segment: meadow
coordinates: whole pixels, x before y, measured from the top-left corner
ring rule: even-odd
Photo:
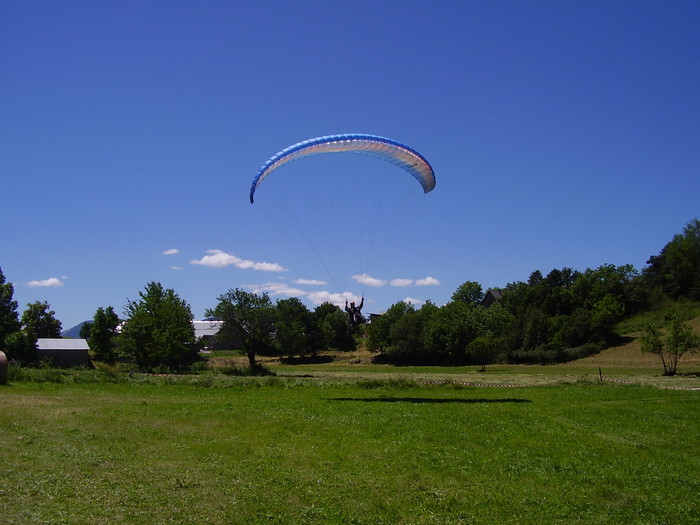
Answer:
[[[483,374],[432,370],[439,384],[427,384],[430,373],[421,369],[351,375],[347,366],[308,365],[304,368],[278,367],[276,376],[259,379],[221,375],[175,376],[119,375],[94,370],[78,373],[44,370],[0,386],[0,431],[3,436],[0,491],[1,523],[219,523],[224,524],[263,523],[412,524],[443,523],[696,523],[700,512],[700,392],[595,380],[595,374],[570,373],[574,381],[544,370],[533,386],[481,387],[448,378],[466,376],[482,382],[523,381],[534,376],[503,369]]]

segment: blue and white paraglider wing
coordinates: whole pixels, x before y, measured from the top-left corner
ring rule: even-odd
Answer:
[[[408,172],[419,182],[425,193],[432,191],[436,183],[435,175],[433,169],[426,159],[419,153],[406,145],[391,139],[374,135],[360,134],[341,134],[319,137],[298,143],[284,149],[271,157],[260,169],[253,181],[250,191],[250,202],[253,203],[256,190],[260,184],[270,173],[291,161],[308,156],[320,154],[346,152],[363,154],[392,163]]]

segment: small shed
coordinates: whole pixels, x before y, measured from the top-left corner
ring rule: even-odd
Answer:
[[[38,338],[37,343],[37,349],[36,353],[38,361],[49,360],[55,366],[67,367],[88,366],[92,366],[89,355],[89,345],[85,339]]]

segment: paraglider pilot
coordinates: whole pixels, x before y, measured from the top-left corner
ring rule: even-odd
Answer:
[[[364,319],[361,313],[362,308],[364,303],[364,297],[363,297],[358,307],[354,304],[356,303],[351,301],[349,306],[346,299],[345,306],[345,311],[349,314],[351,322],[355,325],[363,324]]]

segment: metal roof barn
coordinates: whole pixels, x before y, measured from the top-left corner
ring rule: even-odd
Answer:
[[[92,366],[89,355],[89,347],[88,342],[84,339],[39,338],[37,341],[37,360],[40,362],[44,360],[49,360],[55,366],[67,367],[88,366]]]

